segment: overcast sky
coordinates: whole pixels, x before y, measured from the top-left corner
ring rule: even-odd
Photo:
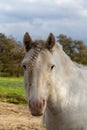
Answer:
[[[73,38],[73,39],[82,40],[87,44],[87,0],[0,0],[0,31],[1,33],[5,33],[7,36],[12,35],[18,40],[22,40],[24,34],[27,30],[30,33],[33,38],[39,38],[37,37],[46,38],[49,34],[50,32],[54,33],[55,36],[57,36],[62,33],[63,34],[67,35]]]

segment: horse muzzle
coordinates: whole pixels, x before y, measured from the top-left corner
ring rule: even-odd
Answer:
[[[39,100],[35,100],[31,99],[30,101],[29,99],[29,107],[32,115],[35,116],[39,116],[43,115],[46,107],[46,100],[45,99],[41,99],[39,102]]]

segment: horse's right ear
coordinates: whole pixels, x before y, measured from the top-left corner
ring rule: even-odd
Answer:
[[[32,39],[29,34],[30,33],[26,32],[23,39],[24,44],[26,51],[30,51],[29,50],[31,47],[32,43]]]

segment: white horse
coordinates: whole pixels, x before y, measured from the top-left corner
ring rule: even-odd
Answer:
[[[39,40],[33,41],[28,33],[27,32],[24,36],[24,43],[26,51],[26,54],[24,58],[22,63],[24,68],[24,78],[25,88],[27,96],[28,104],[32,115],[36,116],[45,115],[45,119],[46,127],[47,130],[87,130],[87,67],[82,66],[75,63],[66,55],[62,48],[60,44],[55,42],[55,38],[53,34],[51,33],[46,41]]]

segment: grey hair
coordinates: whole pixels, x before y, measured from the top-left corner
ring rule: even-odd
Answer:
[[[44,49],[44,44],[41,44],[44,42],[41,40],[37,41],[36,40],[34,44],[33,42],[33,45],[34,51],[29,62],[29,71],[31,71],[35,64],[36,60],[38,56],[38,55],[42,49],[43,47]],[[36,43],[37,43],[37,44],[36,45]]]

